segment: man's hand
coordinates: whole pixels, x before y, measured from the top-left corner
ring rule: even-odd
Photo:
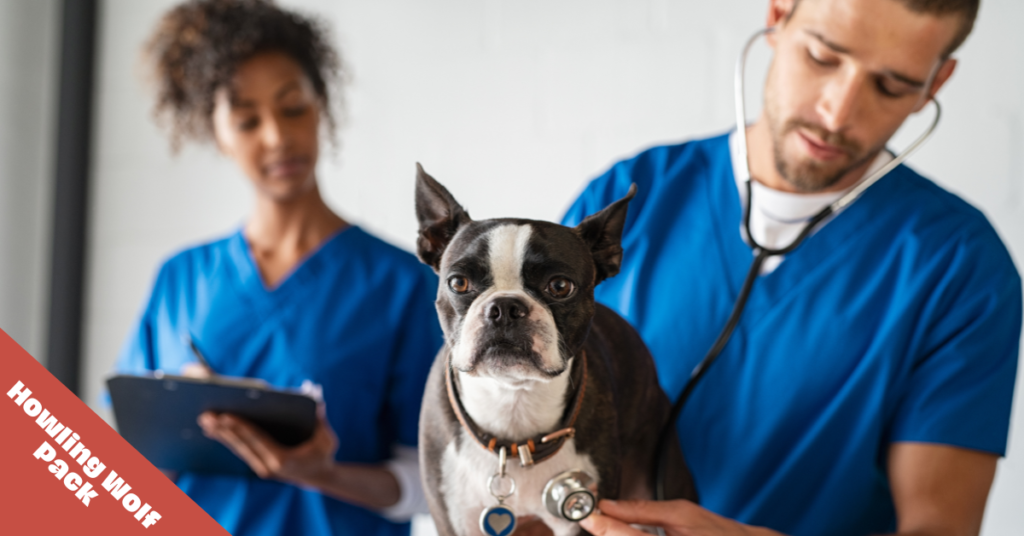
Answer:
[[[234,415],[205,412],[197,420],[205,435],[222,443],[249,465],[258,476],[312,486],[316,486],[331,474],[335,464],[334,455],[338,446],[338,441],[321,411],[318,424],[313,435],[308,441],[294,447],[288,447],[281,445],[259,428],[245,420]]]
[[[655,501],[616,501],[602,500],[599,505],[601,513],[592,515],[580,523],[582,527],[596,536],[643,536],[645,533],[629,525],[633,524],[663,527],[667,536],[779,536],[779,533],[767,529],[749,526],[720,516],[709,511],[690,501],[680,500],[659,502]]]

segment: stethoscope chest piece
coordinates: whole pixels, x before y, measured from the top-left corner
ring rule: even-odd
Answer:
[[[597,482],[592,476],[581,470],[570,470],[562,473],[549,480],[542,493],[545,507],[553,515],[560,519],[572,522],[579,522],[595,511],[597,503]]]

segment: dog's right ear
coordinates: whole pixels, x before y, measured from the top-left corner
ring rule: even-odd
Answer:
[[[469,215],[447,190],[424,170],[417,162],[417,174],[415,204],[419,227],[419,234],[417,242],[417,254],[420,260],[438,272],[442,254],[461,226],[471,221]]]
[[[614,202],[600,211],[585,218],[574,230],[591,249],[596,269],[595,285],[606,279],[618,275],[621,265],[623,250],[620,243],[626,219],[629,201],[636,195],[637,185],[633,183],[624,197]]]

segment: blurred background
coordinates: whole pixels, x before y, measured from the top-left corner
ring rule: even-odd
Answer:
[[[732,70],[742,42],[763,23],[768,1],[764,0],[280,0],[280,4],[323,17],[347,63],[346,114],[336,150],[320,160],[319,179],[327,200],[345,217],[404,248],[411,249],[415,231],[413,200],[414,162],[421,162],[477,217],[519,216],[556,221],[585,183],[616,161],[652,145],[723,132],[732,128]],[[244,219],[251,200],[247,181],[212,147],[190,145],[173,157],[166,137],[151,121],[152,99],[140,70],[139,49],[159,16],[175,2],[168,0],[1,0],[0,5],[0,326],[105,418],[112,417],[98,402],[105,378],[164,258],[183,247],[233,232]],[[940,95],[945,113],[936,135],[910,161],[915,168],[985,211],[1021,267],[1024,263],[1024,34],[1024,1],[984,0],[975,30],[959,53],[959,69]],[[1020,535],[1024,520],[1024,398],[1019,384],[1008,458],[1001,460],[982,535]],[[763,44],[751,59],[751,118],[761,98],[756,92],[768,57]],[[931,120],[930,109],[908,123],[891,145],[899,151]]]

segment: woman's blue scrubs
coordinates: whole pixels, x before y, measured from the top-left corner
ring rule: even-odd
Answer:
[[[306,380],[322,385],[328,420],[339,438],[338,462],[381,463],[390,458],[395,444],[416,446],[419,411],[426,375],[442,340],[433,301],[437,291],[437,276],[410,254],[388,244],[353,226],[336,234],[300,264],[275,290],[266,289],[241,232],[222,240],[186,250],[167,261],[160,270],[150,298],[117,363],[117,371],[128,374],[159,369],[173,373],[196,360],[182,338],[192,336],[216,373],[259,378],[279,387],[298,387]],[[287,484],[255,478],[181,474],[176,484],[233,535],[335,534],[356,535],[408,535],[409,523],[393,523],[373,512]]]

